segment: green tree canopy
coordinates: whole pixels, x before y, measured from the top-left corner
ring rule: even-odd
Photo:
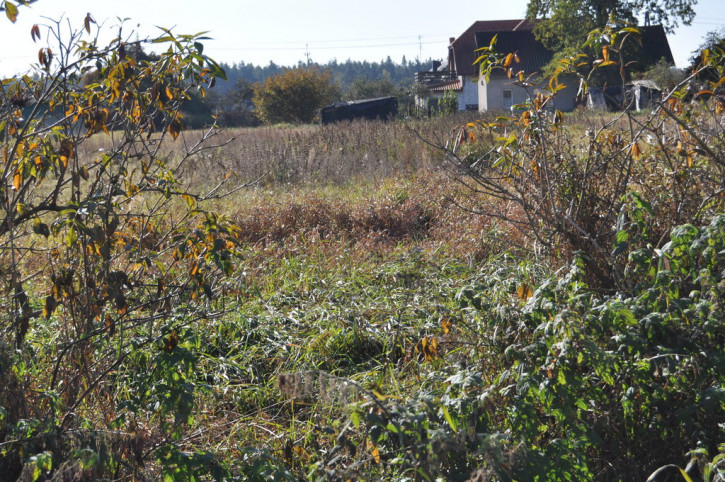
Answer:
[[[672,32],[681,22],[686,25],[690,24],[695,15],[693,7],[697,0],[530,0],[527,9],[527,18],[540,20],[534,30],[537,38],[554,51],[570,50],[578,47],[585,40],[588,33],[595,28],[601,28],[610,23],[619,26],[638,23],[638,19],[648,18],[651,24],[662,24],[667,32]]]
[[[346,100],[354,100],[398,95],[398,89],[392,81],[387,78],[370,80],[364,77],[359,77],[353,81],[345,95]]]
[[[339,89],[331,80],[331,75],[329,71],[323,71],[316,67],[290,69],[280,74],[269,78],[262,84],[255,84],[253,101],[257,115],[266,124],[282,123],[309,123],[314,121],[321,107],[340,97]]]
[[[701,80],[705,80],[713,82],[717,82],[722,76],[725,66],[723,59],[723,55],[725,52],[725,28],[721,28],[708,32],[703,39],[703,41],[696,51],[694,51],[690,60],[691,64],[689,70],[694,71],[702,67],[705,62],[711,64],[701,72],[698,76]],[[719,58],[720,62],[707,62],[708,58]]]

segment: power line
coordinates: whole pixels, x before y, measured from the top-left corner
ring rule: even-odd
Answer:
[[[336,43],[359,42],[375,42],[393,40],[409,40],[414,38],[417,39],[420,37],[425,38],[438,38],[447,40],[450,36],[446,34],[432,34],[430,35],[411,35],[391,37],[375,37],[351,39],[325,39],[313,40],[307,39],[303,42],[308,42],[317,44],[324,43]],[[301,43],[303,41],[300,40],[296,41],[257,41],[246,42],[247,45],[277,45],[293,43]]]
[[[426,42],[415,42],[397,43],[377,44],[355,45],[320,46],[316,46],[311,43],[304,46],[290,46],[290,43],[285,47],[247,47],[243,46],[230,48],[220,47],[219,48],[215,47],[214,50],[233,51],[273,51],[296,50],[322,50],[345,49],[374,48],[390,47],[413,46],[441,43],[438,41],[428,41]]]
[[[696,21],[692,21],[694,22],[690,22],[694,25],[713,25],[725,27],[725,21],[717,22],[712,22]]]

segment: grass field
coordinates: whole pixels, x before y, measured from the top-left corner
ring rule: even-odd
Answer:
[[[584,253],[565,243],[543,249],[530,229],[502,220],[526,218],[521,205],[474,192],[456,179],[466,180],[431,143],[446,144],[474,116],[420,121],[248,129],[219,133],[215,146],[190,157],[180,168],[180,179],[197,190],[209,190],[226,178],[243,189],[206,204],[237,226],[233,275],[211,281],[215,295],[196,316],[150,320],[97,350],[118,355],[100,384],[88,386],[83,376],[63,379],[66,362],[51,367],[58,351],[53,335],[64,320],[62,312],[30,328],[25,342],[32,348],[19,370],[1,372],[0,418],[16,427],[1,445],[6,468],[41,477],[46,469],[44,453],[72,454],[54,473],[113,479],[398,480],[643,480],[658,467],[696,460],[704,467],[712,462],[725,438],[724,338],[723,321],[725,223],[720,204],[710,204],[699,225],[679,228],[647,216],[645,203],[622,208],[628,224],[616,228],[632,243],[628,260],[617,259],[632,281],[632,290],[590,288]],[[622,128],[626,122],[611,127],[612,114],[572,114],[569,152],[586,148],[589,130]],[[41,442],[42,415],[73,405],[61,423],[76,427],[51,443]],[[188,132],[161,148],[170,161],[179,145],[192,145],[199,133]],[[89,160],[105,145],[102,134],[83,144]],[[102,358],[88,349],[83,370],[93,371]],[[669,233],[658,241],[649,238],[643,225]],[[64,380],[55,391],[46,389],[57,376]],[[71,391],[85,391],[86,398],[77,404]]]

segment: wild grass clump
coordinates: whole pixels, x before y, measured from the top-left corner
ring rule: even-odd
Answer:
[[[248,128],[225,131],[222,146],[199,154],[184,166],[181,173],[194,185],[206,185],[231,173],[245,180],[257,180],[261,186],[345,184],[355,180],[381,180],[401,172],[414,172],[419,169],[429,169],[439,164],[442,153],[425,143],[422,139],[440,139],[462,122],[474,117],[469,113],[464,115],[433,119],[429,121],[409,120],[386,122],[360,120],[329,125]],[[188,143],[194,143],[193,136],[188,136]],[[168,152],[174,152],[170,144]]]

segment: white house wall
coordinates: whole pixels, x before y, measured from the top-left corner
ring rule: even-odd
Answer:
[[[476,106],[474,110],[478,110],[479,102],[479,96],[477,79],[471,76],[464,76],[462,79],[462,91],[458,95],[458,100],[459,110],[467,110],[467,106]]]
[[[487,83],[483,77],[480,78],[478,83],[479,111],[484,112],[492,110],[509,110],[509,107],[504,105],[504,91],[511,91],[511,103],[514,105],[525,103],[528,99],[528,95],[525,89],[513,84],[514,81],[506,76],[498,75],[492,75]],[[559,92],[554,99],[554,107],[563,111],[570,111],[574,109],[575,105],[575,99],[578,88],[575,77],[570,79],[559,79],[567,87]],[[531,95],[533,96],[539,88],[546,88],[549,84],[543,83],[538,86],[531,89]]]
[[[479,111],[483,112],[493,110],[508,110],[508,106],[504,106],[504,91],[511,91],[513,105],[524,103],[528,98],[526,92],[523,88],[513,85],[512,80],[507,77],[491,76],[488,82],[481,76],[479,83],[479,98],[484,102],[479,102]]]

